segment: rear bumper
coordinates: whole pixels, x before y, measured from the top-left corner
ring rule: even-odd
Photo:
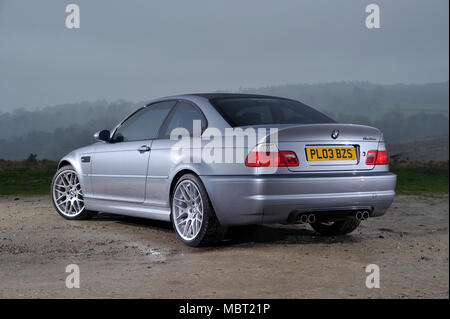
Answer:
[[[235,176],[201,176],[219,220],[222,225],[234,225],[287,222],[289,214],[293,211],[312,212],[318,214],[322,211],[338,210],[371,209],[371,217],[382,216],[392,203],[395,193],[396,175],[388,172],[374,174],[366,173],[358,175],[307,175]]]

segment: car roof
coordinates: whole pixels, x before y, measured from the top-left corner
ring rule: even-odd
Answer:
[[[267,95],[253,94],[232,93],[194,93],[192,94],[186,94],[186,95],[203,97],[204,98],[208,99],[225,98],[272,98],[285,99],[281,97]]]
[[[219,93],[190,93],[177,95],[167,96],[151,100],[146,103],[148,105],[158,102],[163,101],[177,99],[186,99],[190,100],[194,102],[199,102],[198,99],[204,99],[210,101],[215,99],[234,98],[268,98],[277,99],[288,100],[296,102],[300,102],[299,101],[288,98],[276,96],[257,94],[230,93]]]

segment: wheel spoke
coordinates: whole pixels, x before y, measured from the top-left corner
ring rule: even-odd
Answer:
[[[189,194],[191,199],[194,200],[195,196],[195,190],[193,186],[192,187],[190,183],[189,186]]]
[[[69,183],[67,176],[63,175],[62,178],[62,180],[65,186],[69,186],[70,185],[70,181]]]
[[[185,185],[181,185],[182,187],[180,189],[181,192],[183,197],[184,197],[185,200],[190,201],[191,198],[189,197],[189,193]]]
[[[73,203],[73,205],[76,210],[80,210],[80,205],[78,200],[75,200]]]
[[[196,217],[193,221],[193,236],[197,231],[198,225],[198,221]]]
[[[174,206],[183,211],[185,208],[186,207],[183,207],[180,205],[174,203]]]
[[[190,225],[189,220],[188,223],[187,221],[183,231],[183,235],[186,236],[187,234],[188,229]]]

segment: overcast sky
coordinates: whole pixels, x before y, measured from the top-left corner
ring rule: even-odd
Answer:
[[[240,87],[258,87],[268,85],[363,80],[379,83],[418,83],[448,81],[449,55],[449,4],[448,0],[396,1],[274,0],[190,0],[113,1],[109,0],[35,1],[0,0],[0,112],[18,107],[33,108],[69,102],[104,99],[111,101],[118,99],[139,101],[167,95],[223,89],[236,90]],[[370,3],[377,3],[381,9],[381,29],[370,29],[365,28],[365,6]],[[65,8],[68,3],[78,3],[81,13],[81,29],[67,29]]]

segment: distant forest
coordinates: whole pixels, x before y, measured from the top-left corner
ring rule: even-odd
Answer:
[[[302,85],[282,85],[251,89],[239,89],[240,93],[253,93],[273,95],[296,99],[318,109],[334,118],[339,122],[372,125],[382,130],[388,143],[410,142],[431,138],[449,137],[449,82],[441,83],[409,85],[378,85],[365,82],[339,82],[337,83]],[[145,103],[135,104],[124,101],[111,102],[97,101],[51,106],[32,111],[21,109],[8,113],[0,113],[0,158],[11,159],[23,159],[28,157],[30,153],[37,154],[38,159],[57,159],[75,148],[94,142],[92,135],[95,131],[106,128],[113,128],[118,121]]]

